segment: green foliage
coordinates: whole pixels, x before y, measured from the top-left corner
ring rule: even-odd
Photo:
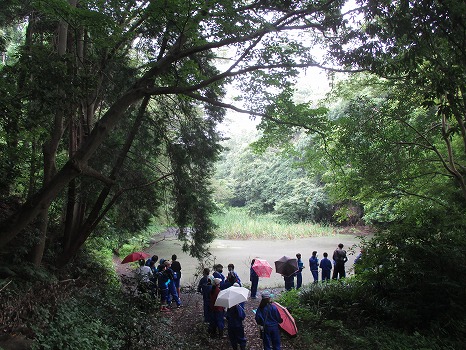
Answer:
[[[333,210],[326,193],[323,187],[313,184],[309,179],[299,178],[289,180],[290,189],[287,196],[284,197],[277,200],[274,211],[278,216],[286,221],[293,223],[308,221],[324,224],[328,224],[332,222],[332,214]]]
[[[444,336],[450,333],[449,325],[445,323],[433,324],[431,329],[425,329],[413,331],[412,326],[406,319],[402,322],[398,317],[406,312],[398,303],[392,302],[390,297],[382,292],[379,285],[368,279],[354,278],[349,278],[343,281],[332,281],[325,283],[311,284],[299,290],[285,293],[280,297],[279,302],[287,307],[297,322],[300,332],[303,336],[300,340],[300,346],[304,348],[317,349],[324,347],[332,349],[356,349],[362,347],[369,349],[406,349],[411,348],[436,349],[454,349],[458,346],[457,337]],[[388,313],[395,313],[392,325],[387,324],[385,318]],[[465,320],[457,319],[458,327],[462,327]],[[403,289],[402,282],[397,284],[397,288]],[[340,340],[335,342],[335,336]],[[402,294],[401,290],[397,292]]]
[[[309,312],[309,310],[305,303],[303,303],[301,297],[303,290],[292,289],[283,293],[276,299],[280,304],[285,306],[292,315],[298,325],[309,323],[318,323],[320,319],[319,313]]]
[[[48,315],[47,310],[39,311],[37,316],[42,318],[42,322],[47,323],[47,328],[42,330],[36,329],[36,334],[33,349],[73,349],[77,348],[84,349],[109,349],[121,347],[121,340],[115,339],[112,335],[112,330],[105,320],[97,318],[91,311],[91,309],[86,310],[84,305],[74,298],[70,298],[64,303],[59,306],[55,315]]]
[[[59,241],[64,238],[62,261],[72,257],[90,235],[98,230],[99,235],[110,226],[115,227],[113,233],[143,230],[164,201],[173,211],[173,221],[179,226],[183,249],[199,257],[213,237],[210,215],[214,209],[207,180],[212,173],[212,165],[220,150],[216,124],[222,121],[226,105],[221,101],[225,93],[224,85],[237,78],[245,95],[244,104],[260,114],[272,111],[271,102],[279,102],[279,114],[286,115],[293,110],[290,87],[298,73],[297,67],[316,65],[308,43],[300,38],[304,34],[315,43],[322,37],[322,30],[335,31],[340,22],[340,1],[325,3],[306,1],[288,5],[280,3],[233,1],[206,3],[202,1],[151,1],[147,3],[119,1],[82,1],[77,4],[54,0],[47,2],[37,0],[25,4],[9,1],[4,19],[7,24],[15,17],[28,19],[25,41],[18,51],[19,59],[5,77],[11,84],[1,88],[10,120],[0,126],[5,165],[5,181],[1,189],[7,198],[18,194],[27,209],[17,212],[5,219],[6,232],[2,237],[2,246],[15,239],[24,224],[32,222],[40,208],[48,209],[51,202],[58,200],[65,208],[50,212],[49,222],[58,223],[55,233],[46,244],[59,248]],[[316,123],[319,113],[303,105],[293,117]],[[260,202],[251,203],[251,210],[272,211],[275,198],[262,207]],[[225,62],[229,67],[218,68],[217,52],[229,54]],[[135,111],[142,100],[145,108],[150,96],[149,113]],[[34,259],[40,261],[42,247],[38,245]],[[23,216],[24,220],[13,220],[14,214]],[[39,239],[49,232],[40,232]],[[269,196],[270,187],[262,197]],[[301,35],[288,35],[292,31]]]
[[[90,288],[58,302],[56,311],[48,304],[38,310],[38,314],[41,318],[33,327],[36,334],[34,344],[36,349],[51,348],[69,348],[136,349],[142,346],[169,346],[173,340],[166,337],[163,330],[155,322],[145,322],[147,315],[156,312],[158,305],[148,294],[136,295],[129,294],[121,295],[117,288],[102,285],[101,288]]]
[[[464,100],[465,54],[458,43],[465,40],[464,28],[466,21],[464,1],[453,0],[444,2],[434,1],[370,1],[359,1],[367,6],[360,6],[357,11],[363,19],[357,26],[354,22],[342,40],[332,46],[332,53],[341,63],[366,69],[370,72],[394,82],[399,96],[395,103],[391,103],[391,114],[397,116],[399,121],[404,123],[404,133],[416,132],[416,138],[403,139],[401,132],[398,139],[402,162],[410,156],[402,152],[417,147],[415,157],[422,152],[430,153],[430,160],[426,159],[427,170],[422,174],[430,174],[437,181],[431,168],[433,162],[438,162],[441,173],[452,179],[450,192],[457,190],[464,199],[466,195],[464,164],[465,156]],[[421,112],[416,116],[416,110]],[[382,152],[379,159],[384,157]],[[415,123],[423,119],[422,123]],[[400,164],[394,161],[395,166]]]
[[[123,284],[116,278],[111,253],[104,249],[88,251],[67,265],[67,269],[57,269],[44,275],[41,282],[37,278],[38,274],[28,274],[27,264],[22,264],[21,269],[22,273],[13,278],[3,291],[0,301],[2,324],[6,333],[16,329],[31,330],[34,340],[33,349],[137,349],[141,347],[174,348],[179,345],[185,347],[184,341],[166,329],[170,326],[164,318],[156,314],[160,304],[147,294],[135,294],[130,285]],[[157,318],[157,322],[146,322],[148,315]]]
[[[179,132],[174,134],[172,142],[166,146],[173,171],[172,177],[173,181],[172,194],[173,202],[174,220],[180,229],[179,238],[184,242],[183,251],[189,251],[192,256],[201,257],[205,251],[206,244],[212,242],[214,225],[209,215],[216,209],[212,200],[212,194],[208,181],[214,170],[214,162],[218,159],[221,149],[219,136],[215,130],[215,119],[224,113],[212,110],[212,115],[208,117],[203,117],[194,111],[191,111],[190,118],[180,122]],[[189,104],[185,109],[191,110]]]
[[[359,208],[362,203],[365,222],[373,224],[386,224],[403,218],[406,212],[416,212],[419,216],[425,210],[433,206],[439,210],[448,205],[463,206],[460,187],[456,186],[454,176],[444,167],[448,152],[437,123],[435,109],[423,106],[423,97],[400,84],[366,75],[356,75],[340,83],[327,100],[335,106],[328,114],[328,121],[332,130],[325,139],[317,138],[304,139],[301,151],[303,158],[302,165],[307,169],[314,169],[314,173],[320,171],[328,195],[335,204],[337,221],[362,217]],[[455,152],[460,150],[457,143],[451,143],[451,150]]]
[[[288,153],[280,152],[275,149],[270,149],[261,153],[254,152],[248,145],[253,138],[253,134],[248,138],[242,134],[244,139],[232,139],[225,143],[226,152],[218,163],[216,177],[218,181],[225,184],[224,194],[231,194],[223,199],[223,206],[246,207],[251,214],[259,214],[270,213],[278,216],[281,220],[296,223],[304,221],[309,221],[325,224],[332,222],[333,210],[321,185],[312,180],[301,166],[299,159],[295,157],[291,149]]]
[[[253,143],[253,147],[256,151],[263,152],[269,147],[277,147],[286,148],[300,131],[304,130],[308,133],[317,134],[324,134],[327,129],[327,124],[326,115],[328,111],[325,107],[312,108],[311,103],[306,103],[296,104],[293,100],[294,91],[290,89],[286,89],[268,108],[268,117],[263,119],[257,128],[263,132],[262,137]]]
[[[466,246],[466,242],[461,229],[457,222],[443,222],[441,216],[432,216],[431,220],[415,224],[407,220],[396,227],[379,235],[367,245],[367,259],[363,260],[361,278],[366,281],[375,283],[379,294],[384,295],[395,307],[384,315],[391,321],[396,322],[402,320],[411,327],[415,329],[434,328],[438,327],[448,329],[453,332],[458,332],[457,326],[464,322],[464,304],[462,300],[465,296],[464,290],[461,286],[466,282],[461,273],[465,266],[461,253]],[[459,320],[459,324],[452,320]]]
[[[310,313],[321,316],[321,323],[310,322],[312,331],[329,329],[330,338],[318,347],[335,346],[335,332],[345,343],[344,348],[454,348],[458,345],[455,340],[463,338],[464,314],[464,280],[461,272],[464,268],[464,260],[460,256],[465,249],[464,232],[465,187],[464,182],[464,51],[456,43],[464,41],[464,2],[458,1],[360,1],[366,5],[359,8],[362,26],[343,37],[345,41],[331,48],[345,65],[363,67],[377,76],[356,76],[340,85],[327,102],[333,108],[323,117],[327,119],[325,130],[314,129],[301,149],[295,147],[295,157],[301,157],[300,164],[311,174],[317,174],[326,187],[333,201],[338,202],[337,215],[342,220],[351,216],[348,203],[357,208],[364,204],[364,219],[385,229],[367,244],[367,251],[357,278],[302,290],[303,300],[297,308],[297,317],[302,318],[303,304],[309,306]],[[288,150],[295,133],[278,125],[271,125],[264,133],[263,143],[257,143],[261,151],[274,142]],[[391,339],[376,335],[377,331],[391,335]],[[278,121],[286,121],[286,116],[277,114]],[[295,127],[305,129],[307,125],[303,122]],[[446,339],[445,334],[453,335],[452,340]],[[319,137],[319,131],[325,132],[325,137]]]
[[[297,321],[299,329],[308,329],[318,333],[320,337],[310,336],[302,340],[306,342],[317,343],[316,347],[327,346],[334,348],[332,344],[336,332],[345,344],[345,348],[357,348],[361,346],[371,349],[399,349],[403,348],[454,349],[458,347],[457,339],[464,338],[465,312],[464,300],[466,296],[464,288],[466,281],[462,273],[465,267],[463,255],[466,244],[463,227],[460,220],[454,220],[454,216],[432,211],[421,220],[417,215],[408,215],[404,221],[392,226],[390,230],[377,233],[373,239],[363,240],[364,251],[357,276],[341,280],[307,285],[297,292],[285,293],[280,301],[288,307]]]

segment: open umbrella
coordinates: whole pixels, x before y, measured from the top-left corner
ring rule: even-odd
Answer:
[[[260,277],[270,278],[273,269],[267,261],[262,259],[258,259],[256,258],[253,265],[252,264],[252,268],[256,273],[257,274],[259,278]]]
[[[288,277],[295,273],[298,269],[297,259],[296,258],[292,258],[285,256],[283,256],[283,257],[276,261],[275,262],[275,266],[276,272]]]
[[[277,308],[283,321],[283,322],[279,324],[280,328],[289,335],[292,336],[296,336],[298,331],[295,320],[289,312],[287,308],[276,302],[271,303],[274,304]]]
[[[239,287],[233,286],[226,289],[220,291],[215,302],[214,306],[219,306],[229,308],[233,306],[247,301],[250,291],[243,287]]]
[[[133,252],[125,257],[122,261],[121,263],[127,263],[137,261],[141,259],[145,259],[151,256],[150,254],[143,252]]]

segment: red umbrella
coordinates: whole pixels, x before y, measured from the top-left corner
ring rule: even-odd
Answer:
[[[295,320],[289,312],[287,308],[276,302],[272,302],[277,308],[283,321],[283,322],[279,324],[280,328],[289,335],[292,336],[296,336],[298,331]]]
[[[267,261],[262,259],[258,259],[256,258],[253,265],[252,264],[252,268],[256,273],[259,277],[271,278],[270,277],[273,269]]]
[[[150,254],[143,252],[133,252],[124,258],[121,263],[125,263],[137,261],[141,259],[145,259],[151,256],[150,255]]]

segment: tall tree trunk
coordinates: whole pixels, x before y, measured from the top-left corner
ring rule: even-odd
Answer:
[[[65,217],[65,222],[63,234],[63,245],[65,250],[68,249],[71,241],[72,234],[79,224],[77,221],[80,201],[78,191],[78,183],[77,179],[73,179],[68,185],[67,198],[66,210]],[[78,144],[79,133],[78,131],[79,125],[76,125],[72,120],[69,130],[69,159],[73,156],[77,150]]]
[[[88,161],[96,151],[126,111],[128,107],[136,103],[148,94],[147,89],[153,86],[154,82],[154,77],[164,73],[170,66],[174,62],[182,56],[182,44],[186,39],[185,35],[181,35],[171,50],[161,59],[142,77],[118,99],[111,105],[92,130],[89,136],[75,154],[51,180],[50,182],[42,187],[34,197],[26,201],[17,212],[0,223],[0,249],[10,242],[20,232],[36,218],[40,210],[48,206],[69,183],[73,179],[84,174],[88,174],[91,176],[97,176],[88,166]]]
[[[63,123],[64,115],[62,104],[60,102],[65,101],[66,98],[61,91],[58,91],[59,106],[56,112],[51,139],[43,145],[44,165],[44,170],[43,185],[47,186],[56,172],[56,154],[58,147],[63,135],[64,129]],[[39,228],[40,233],[39,242],[33,248],[31,252],[31,260],[36,267],[41,263],[45,247],[48,228],[50,201],[44,203],[39,213],[39,219],[40,223]],[[65,21],[61,21],[58,26],[57,35],[57,50],[59,57],[64,56],[67,50],[68,32],[68,23]],[[69,3],[72,7],[76,7],[76,0],[70,0]]]
[[[140,89],[132,88],[120,98],[112,105],[93,129],[91,133],[84,143],[76,153],[52,179],[48,184],[43,187],[36,195],[25,203],[18,212],[8,218],[0,224],[0,248],[4,246],[9,242],[33,220],[38,215],[41,208],[48,206],[51,200],[55,199],[58,194],[75,178],[88,172],[88,161],[125,112],[127,108],[141,99],[145,94]]]
[[[70,239],[64,247],[63,252],[59,258],[58,263],[62,265],[66,263],[74,256],[103,218],[102,210],[110,192],[113,186],[110,182],[102,190],[91,211],[85,222],[80,226],[71,231],[74,235],[67,235]],[[130,132],[127,136],[125,143],[119,154],[116,162],[109,177],[113,181],[121,169],[128,153],[142,123],[146,109],[150,100],[150,96],[146,96],[142,102],[137,116],[134,122]],[[105,208],[106,213],[116,201],[111,201]]]
[[[44,165],[43,186],[47,186],[56,173],[56,155],[59,143],[62,137],[64,129],[63,120],[63,112],[58,110],[55,116],[53,132],[49,141],[44,144],[43,149]],[[31,261],[35,266],[39,266],[42,260],[43,254],[45,247],[47,230],[48,230],[49,215],[49,210],[51,199],[46,201],[42,204],[38,214],[39,222],[39,230],[40,234],[39,241],[32,249],[31,254]]]

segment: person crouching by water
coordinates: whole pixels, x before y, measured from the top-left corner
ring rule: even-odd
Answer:
[[[281,350],[281,343],[279,325],[283,321],[276,306],[272,303],[271,294],[267,291],[262,292],[262,299],[256,313],[255,318],[256,323],[263,327],[262,337],[264,350]]]

